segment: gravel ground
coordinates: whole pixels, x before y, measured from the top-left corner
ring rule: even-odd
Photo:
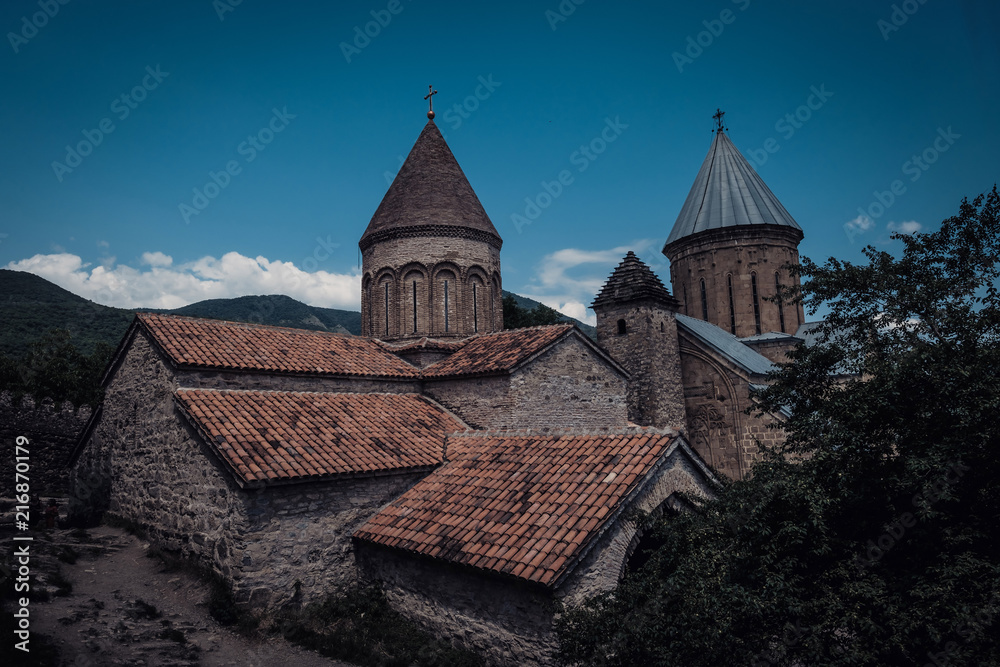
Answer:
[[[189,572],[166,568],[160,559],[146,556],[150,545],[118,528],[101,526],[82,533],[68,530],[36,530],[31,569],[40,579],[38,588],[49,591],[48,601],[40,590],[32,591],[31,614],[32,648],[39,647],[39,637],[59,654],[42,657],[37,650],[28,662],[15,661],[20,664],[40,664],[61,667],[102,667],[106,665],[249,666],[293,665],[297,667],[351,667],[346,663],[333,661],[274,637],[259,641],[239,635],[213,620],[206,609],[207,585]],[[68,553],[67,547],[79,555],[75,563],[60,562],[56,555]],[[11,646],[5,641],[0,654],[9,652]],[[72,591],[66,595],[66,582],[72,585]]]

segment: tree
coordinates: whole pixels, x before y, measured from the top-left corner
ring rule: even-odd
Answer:
[[[542,325],[557,324],[563,321],[564,317],[555,310],[542,304],[532,309],[528,309],[521,307],[513,296],[508,294],[502,300],[504,323],[504,329],[512,329]]]
[[[17,359],[0,356],[0,390],[10,391],[14,396],[31,394],[38,400],[48,398],[58,403],[68,400],[77,405],[88,404],[95,406],[100,403],[103,394],[100,385],[102,373],[114,350],[109,344],[98,342],[92,354],[83,355],[72,342],[70,333],[64,329],[52,329],[30,344],[27,354]]]
[[[799,295],[813,312],[821,302],[831,308],[818,345],[798,348],[758,399],[761,412],[789,408],[785,442],[754,467],[750,478],[726,485],[715,500],[697,503],[694,511],[664,517],[649,528],[661,543],[641,569],[628,574],[615,592],[564,613],[559,625],[563,659],[589,664],[780,665],[1000,665],[1000,538],[1000,393],[995,374],[1000,365],[1000,218],[1000,196],[995,188],[962,206],[934,233],[892,236],[904,245],[899,258],[869,246],[861,266],[830,259],[822,267],[806,259],[798,270],[804,281]]]

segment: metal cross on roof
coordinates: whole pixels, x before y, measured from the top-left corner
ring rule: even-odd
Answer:
[[[438,91],[434,90],[432,85],[428,85],[429,93],[423,98],[429,101],[429,110],[427,115],[429,119],[433,119],[435,117],[435,113],[433,110],[433,103],[432,96],[438,93]]]
[[[723,118],[726,112],[722,112],[718,107],[716,112],[712,118],[716,120],[716,125],[715,132],[719,132],[725,130],[723,123]]]

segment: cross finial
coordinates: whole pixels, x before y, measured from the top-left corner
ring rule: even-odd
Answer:
[[[433,103],[432,96],[438,93],[438,91],[434,90],[432,85],[428,85],[429,93],[423,99],[428,100],[429,104],[429,110],[427,115],[429,119],[433,119],[435,117],[435,113],[433,110]]]
[[[718,107],[716,112],[712,117],[716,122],[715,132],[720,132],[726,129],[723,124],[723,118],[726,112],[722,112]]]

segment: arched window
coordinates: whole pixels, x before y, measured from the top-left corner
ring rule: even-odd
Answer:
[[[407,272],[403,280],[403,302],[401,327],[405,332],[415,334],[427,329],[426,318],[426,305],[427,301],[425,275],[421,270],[412,270]]]
[[[753,307],[755,322],[755,329],[757,334],[761,334],[761,326],[760,309],[757,280],[757,276],[755,272],[751,272],[751,281],[752,293]]]
[[[377,285],[373,288],[374,293],[372,298],[371,315],[372,322],[371,331],[373,336],[383,336],[387,338],[392,334],[392,317],[394,305],[395,283],[393,276],[386,274],[379,278]]]
[[[627,332],[627,325],[625,319],[619,319],[617,322],[618,335],[625,335]]]
[[[727,273],[727,280],[729,304],[730,326],[731,334],[736,335],[736,325],[734,301],[733,286],[732,275]]]
[[[467,297],[471,310],[473,329],[473,333],[477,333],[480,331],[481,301],[484,297],[483,289],[485,284],[483,280],[478,274],[472,274],[469,278],[469,287]]]
[[[684,303],[684,315],[690,315],[689,307],[690,305],[688,297],[687,287],[686,283],[682,283],[682,292]]]
[[[781,296],[781,286],[779,273],[775,271],[775,285],[779,318],[780,328],[783,333],[786,333],[782,301]]]
[[[701,302],[702,310],[702,319],[708,322],[708,312],[707,295],[705,281],[706,280],[702,279],[700,281]]]
[[[457,303],[456,276],[451,270],[444,270],[437,273],[435,284],[436,294],[434,298],[438,305],[436,307],[441,309],[439,322],[435,328],[441,327],[446,334],[456,329],[457,322],[455,317]]]
[[[661,321],[660,324],[660,332],[665,332],[665,327],[664,322]]]

